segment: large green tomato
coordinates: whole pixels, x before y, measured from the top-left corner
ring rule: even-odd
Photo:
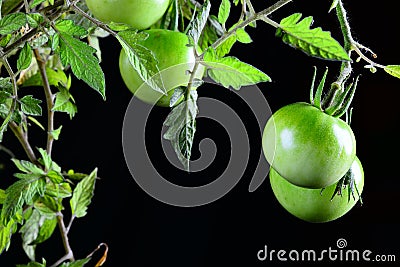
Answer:
[[[347,213],[352,209],[359,199],[356,189],[354,189],[355,192],[349,196],[349,192],[348,188],[344,188],[341,195],[336,195],[331,201],[331,198],[335,191],[336,183],[330,186],[321,191],[321,189],[311,189],[295,186],[279,175],[275,170],[271,169],[269,174],[270,178],[270,183],[274,194],[278,201],[289,213],[303,220],[310,222],[326,222],[334,220],[342,216]],[[352,176],[354,180],[354,184],[357,188],[359,195],[363,191],[364,183],[364,174],[360,160],[356,157],[349,171],[346,175]]]
[[[86,3],[89,9],[96,18],[106,23],[110,22],[125,23],[137,29],[145,29],[149,27],[159,20],[167,10],[170,0],[86,0]]]
[[[336,182],[347,172],[354,160],[356,153],[356,141],[353,133],[349,125],[342,120],[331,116],[327,114],[310,104],[304,103],[295,103],[283,107],[273,114],[266,124],[263,134],[262,142],[263,150],[267,160],[271,165],[279,174],[290,182],[296,185],[309,188],[321,188],[326,187]]]
[[[184,33],[162,29],[151,29],[144,32],[149,34],[147,39],[138,43],[152,51],[157,59],[162,79],[164,86],[168,93],[166,96],[161,93],[154,90],[142,80],[137,72],[130,63],[125,51],[121,50],[119,61],[120,73],[126,85],[134,94],[137,98],[147,103],[161,106],[168,107],[170,103],[170,99],[175,89],[180,86],[187,86],[190,78],[190,74],[187,70],[192,70],[195,62],[195,55],[192,47],[187,46],[189,42],[188,38]],[[195,78],[202,79],[204,72],[204,67],[199,66]]]

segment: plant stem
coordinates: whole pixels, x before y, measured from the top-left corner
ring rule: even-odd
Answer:
[[[339,22],[343,37],[344,41],[344,47],[345,51],[349,54],[349,58],[351,56],[351,52],[353,47],[354,40],[351,33],[351,29],[347,19],[347,14],[345,9],[341,0],[339,0],[337,5],[336,8],[336,14]],[[352,70],[351,62],[347,61],[343,62],[341,66],[341,70],[339,76],[337,80],[334,84],[341,90],[343,90],[343,84],[351,74]]]
[[[267,16],[279,9],[285,5],[293,1],[294,0],[281,0],[267,8],[259,12],[255,13],[251,15],[245,20],[241,23],[238,24],[233,28],[218,39],[212,46],[214,49],[216,48],[220,45],[227,39],[236,32],[237,29],[246,27],[248,25],[253,22],[257,20],[263,20],[275,27],[277,27],[277,23],[267,18]]]
[[[70,246],[68,237],[67,232],[68,232],[63,220],[63,215],[60,211],[57,215],[57,221],[61,234],[62,240],[66,254],[55,263],[52,265],[51,266],[51,267],[55,267],[60,265],[63,262],[67,260],[74,261],[75,261],[73,252]]]
[[[47,141],[46,150],[48,155],[51,156],[54,138],[53,136],[54,126],[54,113],[53,109],[54,105],[54,96],[51,91],[50,85],[48,79],[46,69],[46,62],[42,57],[38,49],[34,49],[34,52],[35,56],[38,66],[41,77],[42,82],[46,99],[47,109]]]
[[[33,163],[37,164],[37,159],[35,154],[28,140],[28,137],[25,132],[24,133],[20,126],[18,126],[15,122],[11,122],[10,121],[9,126],[16,137],[22,146],[30,161]]]

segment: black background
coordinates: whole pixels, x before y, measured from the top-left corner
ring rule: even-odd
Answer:
[[[266,245],[271,249],[320,249],[335,248],[338,238],[346,238],[349,249],[370,250],[377,254],[395,254],[399,259],[398,189],[399,185],[398,162],[399,142],[396,131],[400,113],[398,108],[400,81],[381,70],[374,74],[363,68],[363,62],[354,64],[356,74],[362,74],[353,104],[352,128],[357,139],[357,152],[365,171],[364,205],[356,207],[343,217],[333,222],[322,224],[312,224],[300,221],[289,214],[276,202],[267,179],[253,194],[247,191],[261,147],[261,141],[255,120],[243,103],[237,102],[233,93],[220,87],[198,88],[199,95],[217,98],[231,105],[242,118],[246,119],[252,151],[248,169],[236,187],[222,198],[208,205],[192,208],[175,207],[160,202],[145,193],[133,180],[124,161],[121,139],[123,117],[131,95],[122,82],[118,69],[119,43],[110,37],[101,40],[103,55],[102,67],[106,75],[107,101],[102,101],[100,96],[80,81],[74,80],[72,90],[78,105],[78,113],[72,121],[62,114],[56,114],[56,126],[63,124],[62,134],[54,146],[53,159],[66,169],[72,168],[78,171],[89,172],[98,166],[100,176],[92,203],[85,218],[75,220],[70,233],[70,243],[77,258],[83,258],[103,241],[109,245],[109,257],[104,266],[226,266],[230,265],[255,266],[310,265],[306,263],[259,262],[255,254]],[[273,79],[273,83],[263,83],[258,85],[273,111],[289,103],[308,100],[308,92],[314,66],[318,67],[321,75],[325,66],[330,66],[330,82],[335,78],[340,64],[312,58],[283,44],[274,35],[274,29],[260,21],[256,29],[247,29],[255,42],[248,45],[236,45],[231,54],[261,69]],[[377,62],[384,64],[400,64],[398,28],[398,5],[396,1],[373,1],[345,0],[355,38],[378,54]],[[230,151],[226,143],[227,135],[222,126],[205,120],[199,120],[194,147],[194,158],[199,156],[198,141],[206,137],[214,139],[219,151],[212,167],[195,176],[183,174],[169,165],[163,155],[153,155],[160,169],[169,173],[169,177],[179,185],[193,185],[205,184],[217,178],[226,166]],[[327,13],[331,1],[295,1],[273,14],[272,19],[277,20],[296,12],[314,16],[314,25],[330,31],[337,40],[342,40],[335,16]],[[169,109],[155,108],[147,126],[157,130],[146,137],[151,153],[161,152],[159,141],[162,122],[169,113]],[[29,262],[21,248],[19,235],[14,235],[9,251],[0,256],[0,267]],[[51,264],[64,254],[61,241],[57,232],[48,242],[38,246],[38,258],[45,257]],[[5,143],[21,158],[25,156],[11,134],[6,133]],[[2,153],[1,159],[5,166],[0,175],[4,181],[10,182],[11,165]],[[37,135],[43,136],[32,140],[35,146],[44,146],[44,135],[38,131]],[[371,266],[394,266],[394,264],[370,262]],[[257,9],[265,8],[270,0],[255,5]],[[220,1],[213,1],[214,11]],[[349,266],[361,266],[359,262]]]

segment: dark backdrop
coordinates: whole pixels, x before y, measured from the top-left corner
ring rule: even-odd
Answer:
[[[356,207],[341,219],[326,224],[312,224],[300,221],[289,214],[276,202],[267,179],[257,191],[249,194],[248,187],[257,162],[250,162],[248,169],[236,187],[221,199],[208,205],[194,208],[181,208],[164,204],[147,195],[133,180],[124,161],[121,140],[121,131],[124,114],[131,97],[130,92],[125,88],[118,70],[119,43],[111,38],[100,40],[104,58],[101,64],[106,76],[107,99],[104,103],[98,94],[79,81],[74,80],[72,92],[77,102],[79,111],[72,121],[63,115],[56,113],[56,119],[62,120],[63,126],[61,141],[55,143],[53,157],[61,166],[88,173],[97,166],[101,179],[97,182],[95,194],[87,216],[74,222],[70,235],[70,242],[77,258],[83,258],[101,242],[107,243],[110,249],[106,266],[234,266],[285,266],[289,263],[273,262],[259,262],[255,254],[266,245],[271,249],[326,249],[330,246],[334,248],[339,238],[345,238],[350,249],[370,249],[376,254],[398,254],[399,221],[398,190],[399,186],[398,161],[399,142],[396,131],[399,120],[398,104],[400,80],[386,75],[383,71],[373,74],[362,68],[363,63],[355,64],[355,72],[363,74],[353,104],[354,108],[352,126],[357,139],[357,153],[364,166],[365,176],[364,205]],[[331,81],[337,73],[339,64],[311,58],[283,44],[275,37],[273,28],[260,22],[257,29],[248,29],[254,41],[251,45],[236,45],[231,54],[263,70],[272,77],[273,82],[260,84],[259,88],[267,99],[273,112],[284,105],[298,101],[307,101],[313,66],[319,67],[321,73],[325,66],[331,67]],[[355,0],[346,2],[355,39],[372,48],[379,56],[377,61],[383,64],[400,64],[400,56],[398,52],[398,4],[394,1],[377,2]],[[218,177],[227,165],[226,157],[230,152],[226,140],[227,134],[221,126],[206,120],[199,120],[194,147],[194,158],[199,156],[198,141],[206,137],[214,139],[218,148],[218,154],[212,167],[195,176],[198,181],[191,175],[184,175],[169,165],[162,155],[154,155],[161,169],[168,170],[169,177],[178,184],[189,185],[205,184]],[[342,40],[334,14],[327,13],[331,1],[295,1],[273,14],[272,18],[278,21],[283,17],[299,11],[305,15],[314,15],[315,25],[331,31],[335,38]],[[256,160],[261,148],[261,140],[254,119],[247,108],[240,108],[243,103],[237,103],[233,93],[220,87],[205,87],[198,90],[199,96],[214,97],[227,102],[242,117],[249,118],[246,122],[250,134],[251,160]],[[159,142],[162,122],[168,114],[168,109],[155,108],[148,125],[158,131],[148,133],[146,137],[152,153],[162,152]],[[38,255],[46,258],[50,264],[64,253],[57,232],[48,243],[38,246]],[[12,240],[11,250],[0,256],[0,266],[10,266],[28,261],[20,249],[20,238],[16,236]],[[9,133],[6,137],[20,158],[24,155]],[[257,3],[257,8],[261,8],[269,2]],[[379,266],[394,265],[382,262]],[[302,263],[291,263],[294,267]],[[215,7],[220,1],[213,1]],[[359,262],[350,266],[359,266]]]

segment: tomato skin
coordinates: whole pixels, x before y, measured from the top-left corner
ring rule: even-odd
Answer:
[[[128,89],[137,97],[143,101],[150,104],[155,104],[159,106],[168,107],[170,103],[170,99],[176,87],[181,86],[187,86],[191,75],[186,70],[192,70],[195,62],[195,55],[192,47],[188,47],[188,38],[185,34],[178,32],[161,29],[153,29],[144,31],[150,35],[146,40],[138,42],[139,44],[151,50],[157,59],[164,86],[169,94],[165,95],[152,89],[141,79],[139,75],[130,63],[125,51],[121,50],[119,61],[120,73]],[[202,79],[204,72],[204,68],[200,64],[195,78]],[[180,101],[184,98],[182,97]]]
[[[331,116],[323,112],[311,104],[300,102],[285,106],[274,113],[267,123],[264,130],[262,143],[264,154],[267,160],[276,171],[290,182],[296,185],[308,188],[322,188],[330,185],[336,182],[347,172],[354,160],[356,153],[356,141],[353,133],[349,125],[342,120]]]
[[[351,195],[350,200],[348,202],[349,192],[347,188],[343,189],[341,196],[337,195],[331,200],[332,195],[335,192],[336,184],[326,187],[321,193],[321,189],[310,189],[297,186],[292,184],[278,174],[275,170],[271,168],[269,176],[270,176],[270,183],[274,194],[279,203],[291,214],[305,221],[312,222],[328,222],[339,218],[347,213],[352,209],[359,199],[357,192],[354,192],[355,201]],[[354,181],[360,195],[364,187],[364,173],[361,163],[357,157],[356,157],[350,169],[354,178]]]
[[[96,18],[106,23],[110,22],[125,23],[137,29],[145,29],[149,27],[159,20],[167,10],[169,4],[169,0],[86,0],[86,3],[89,9]]]

